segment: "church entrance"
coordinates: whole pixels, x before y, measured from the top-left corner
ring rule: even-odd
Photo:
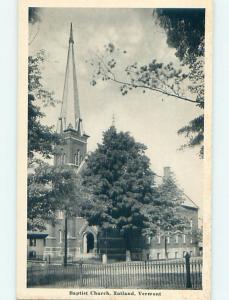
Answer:
[[[94,235],[93,234],[89,232],[88,234],[87,232],[84,236],[83,241],[84,247],[84,251],[82,251],[86,254],[87,253],[93,253],[94,251],[95,243],[94,239]]]
[[[93,252],[94,248],[94,237],[92,233],[88,233],[87,236],[87,253],[89,253]]]

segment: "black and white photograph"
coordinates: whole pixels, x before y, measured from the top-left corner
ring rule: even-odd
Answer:
[[[67,297],[118,297],[163,296],[161,291],[176,291],[177,295],[194,290],[201,295],[189,299],[209,299],[208,289],[210,257],[210,172],[210,120],[211,94],[206,94],[206,76],[210,68],[206,68],[206,60],[210,61],[206,25],[207,7],[190,7],[180,6],[156,7],[100,6],[96,7],[56,6],[27,5],[23,10],[24,36],[26,55],[26,72],[18,75],[24,77],[26,98],[21,99],[25,111],[21,120],[25,124],[23,133],[26,138],[23,143],[24,155],[21,159],[23,183],[25,188],[18,211],[23,211],[20,235],[20,262],[25,270],[25,289],[31,295],[38,290],[44,292],[67,290]]]

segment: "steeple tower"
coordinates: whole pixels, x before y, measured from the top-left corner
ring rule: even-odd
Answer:
[[[55,165],[66,164],[70,164],[74,165],[78,167],[85,156],[87,151],[87,139],[89,136],[85,134],[83,128],[82,123],[82,119],[80,113],[79,98],[77,82],[76,69],[74,50],[73,28],[71,22],[70,29],[69,42],[68,47],[67,62],[65,72],[64,88],[63,89],[62,103],[60,115],[58,123],[58,131],[63,137],[66,144],[56,147],[56,153],[54,161]]]
[[[82,134],[83,132],[82,125],[82,121],[80,115],[79,99],[77,82],[76,69],[74,51],[74,44],[72,24],[71,22],[70,29],[69,44],[68,51],[66,68],[64,86],[62,100],[62,104],[60,116],[59,120],[60,122],[60,126],[59,131],[61,132],[67,129],[69,126],[78,131]]]

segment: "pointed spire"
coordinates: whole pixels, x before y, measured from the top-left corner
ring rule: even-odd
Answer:
[[[72,23],[71,21],[70,28],[70,33],[69,44],[72,43],[74,44],[73,34]]]
[[[72,22],[70,26],[69,47],[68,48],[67,63],[65,73],[64,89],[63,90],[62,104],[60,118],[60,125],[59,127],[61,132],[67,129],[71,122],[73,129],[77,131],[81,135],[84,133],[82,129],[82,121],[80,115],[79,99],[77,82],[76,69],[74,53],[74,48],[73,29]]]

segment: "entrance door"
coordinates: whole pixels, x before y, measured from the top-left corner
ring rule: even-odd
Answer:
[[[85,233],[84,237],[83,238],[83,253],[90,253],[94,252],[95,243],[94,242],[94,238],[93,234],[89,232],[90,233]]]
[[[92,253],[94,249],[94,237],[92,233],[88,233],[87,236],[87,253]]]

